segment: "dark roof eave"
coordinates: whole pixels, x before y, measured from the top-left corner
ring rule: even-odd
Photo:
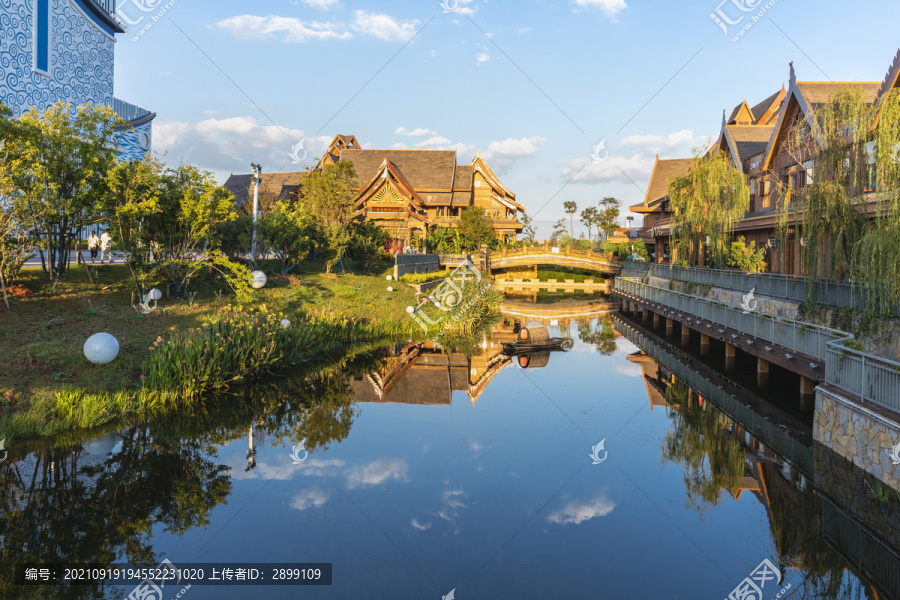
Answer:
[[[83,4],[105,25],[117,33],[125,34],[127,30],[124,25],[121,23],[100,6],[95,0],[82,0]]]
[[[126,129],[130,127],[136,128],[150,122],[156,118],[157,113],[150,113],[147,115],[130,121],[126,121],[124,125],[119,126],[115,129],[119,130]]]

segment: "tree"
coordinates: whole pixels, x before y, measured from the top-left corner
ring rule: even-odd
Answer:
[[[591,206],[583,210],[581,214],[580,220],[588,228],[588,238],[593,243],[593,237],[592,233],[595,226],[599,225],[600,213],[596,207]]]
[[[482,244],[493,245],[496,241],[496,236],[494,230],[492,221],[485,210],[476,206],[469,206],[462,211],[459,223],[459,232],[463,242],[464,249],[467,251],[474,251],[479,249]]]
[[[764,247],[757,250],[755,241],[751,241],[749,245],[747,244],[744,236],[740,236],[737,240],[731,242],[725,262],[730,267],[753,273],[759,272],[765,264],[765,259],[766,251]]]
[[[599,209],[597,226],[602,234],[603,241],[606,241],[610,236],[614,235],[618,228],[618,220],[620,213],[620,201],[613,197],[606,197],[599,201]]]
[[[16,133],[8,145],[8,155],[0,187],[14,191],[15,201],[21,202],[46,239],[51,263],[47,269],[51,277],[62,272],[67,264],[72,243],[78,230],[97,215],[98,204],[105,192],[107,172],[116,159],[110,143],[116,128],[123,121],[109,108],[90,105],[75,107],[59,101],[42,113],[33,108],[24,114],[14,126]]]
[[[562,236],[566,234],[565,219],[566,218],[562,218],[555,224],[553,230],[551,238],[551,242],[554,244],[558,243]]]
[[[316,221],[324,243],[322,250],[326,264],[326,273],[330,273],[334,265],[339,261],[350,244],[352,237],[349,225],[354,218],[355,208],[353,198],[359,186],[353,162],[339,162],[310,172],[302,184],[299,201],[301,205]]]
[[[523,227],[522,233],[524,237],[524,240],[530,244],[534,244],[537,233],[537,228],[533,224],[533,218],[528,215],[523,213],[521,220]]]
[[[578,209],[576,202],[572,201],[568,201],[564,202],[564,211],[569,215],[570,225],[570,237],[574,239],[574,225],[573,220],[574,216]]]
[[[283,200],[276,203],[274,207],[257,222],[259,241],[272,250],[282,263],[281,273],[286,274],[295,267],[307,256],[315,241],[317,234],[314,218],[299,203]]]
[[[367,271],[371,272],[386,255],[385,245],[389,238],[389,234],[372,222],[358,220],[351,224],[352,229],[351,242],[349,251],[354,261],[362,264]]]
[[[140,279],[144,268],[150,262],[148,238],[143,230],[144,218],[160,212],[159,199],[162,166],[158,161],[149,158],[141,162],[117,162],[109,170],[107,176],[107,192],[103,202],[103,211],[110,221],[113,239],[117,240],[127,256],[127,260],[136,288],[140,286]]]
[[[672,181],[668,188],[668,195],[674,211],[672,222],[672,238],[681,260],[692,260],[699,252],[707,236],[711,264],[720,268],[724,266],[727,253],[727,247],[735,222],[748,211],[750,198],[748,185],[742,171],[734,167],[733,161],[723,153],[717,151],[704,154],[704,150],[697,150],[690,171],[685,175]]]

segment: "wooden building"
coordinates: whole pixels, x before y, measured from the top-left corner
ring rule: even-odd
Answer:
[[[741,236],[767,250],[766,261],[769,271],[792,275],[805,275],[801,258],[801,248],[804,242],[798,215],[792,212],[788,214],[787,240],[784,244],[776,236],[779,209],[812,180],[813,170],[811,150],[799,151],[793,139],[798,126],[809,134],[811,148],[817,137],[811,133],[817,129],[814,112],[826,104],[836,92],[843,90],[858,92],[870,106],[897,86],[900,79],[900,52],[898,52],[884,80],[879,82],[844,81],[840,82],[798,81],[791,63],[788,86],[752,107],[745,101],[734,108],[728,116],[724,115],[719,137],[709,151],[725,152],[746,176],[751,195],[749,211],[735,226],[735,237]],[[667,188],[671,180],[689,173],[691,159],[662,160],[657,157],[644,203],[631,207],[631,211],[645,215],[640,237],[655,251],[655,261],[662,262],[670,259],[669,242],[672,213],[667,201]],[[865,181],[852,182],[851,194],[867,204],[869,212],[874,212],[875,196],[874,150],[870,143],[857,159],[872,162]]]
[[[455,150],[386,150],[362,149],[355,136],[338,135],[332,141],[319,164],[335,164],[342,161],[353,163],[357,176],[362,183],[355,199],[358,216],[374,222],[396,240],[407,246],[416,236],[421,237],[433,226],[456,227],[463,209],[475,205],[485,210],[492,221],[498,239],[513,239],[524,228],[518,217],[527,209],[516,201],[516,195],[502,183],[479,152],[470,165],[458,165]]]

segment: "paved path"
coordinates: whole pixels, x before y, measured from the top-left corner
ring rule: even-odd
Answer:
[[[41,262],[40,255],[36,253],[32,257],[27,260],[24,266],[27,267],[32,267],[41,268]],[[91,262],[90,251],[82,251],[83,260],[85,260],[88,264],[92,264]],[[119,264],[124,264],[124,261],[120,258],[114,258],[111,260],[107,260],[106,264],[112,263]],[[74,251],[70,253],[71,259],[71,264],[73,267],[77,265],[76,258],[76,253]],[[99,257],[99,253],[97,259],[94,264],[100,264]],[[45,254],[45,260],[47,255]]]

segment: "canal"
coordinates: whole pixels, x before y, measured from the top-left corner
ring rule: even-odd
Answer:
[[[343,364],[307,377],[266,382],[185,416],[10,449],[0,471],[1,597],[6,598],[141,598],[145,600],[259,598],[402,598],[406,599],[671,598],[900,598],[900,496],[813,442],[811,409],[782,391],[786,375],[776,373],[762,386],[738,366],[729,371],[621,314],[591,312],[546,319],[554,335],[573,338],[571,351],[510,358],[501,353],[502,343],[514,339],[512,314],[470,348],[455,350],[407,344],[364,352]],[[157,565],[165,561],[185,570],[254,564],[269,582],[281,563],[331,564],[332,585],[245,585],[233,578],[225,585],[190,585],[172,582],[136,596],[134,584],[24,587],[14,583],[26,565]]]

